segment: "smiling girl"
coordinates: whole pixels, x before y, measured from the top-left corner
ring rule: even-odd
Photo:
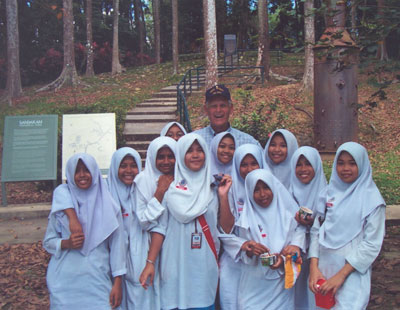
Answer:
[[[219,245],[217,234],[218,197],[216,191],[211,188],[210,158],[206,144],[203,138],[196,134],[192,133],[186,135],[179,140],[176,147],[176,161],[174,179],[164,197],[165,205],[168,211],[168,224],[161,254],[161,309],[214,309],[214,304],[218,280],[218,267],[217,260]]]
[[[219,174],[226,174],[230,175],[231,173],[232,161],[235,150],[235,140],[233,136],[228,132],[223,132],[218,134],[212,139],[211,144],[210,150],[211,156],[211,171],[212,175]]]
[[[115,203],[109,192],[94,158],[87,154],[80,153],[73,156],[67,162],[66,170],[67,184],[63,184],[57,187],[53,195],[52,209],[49,217],[49,221],[43,243],[44,248],[52,255],[47,270],[47,284],[50,294],[50,309],[116,309],[120,306],[122,292],[121,285],[121,277],[126,271],[125,263],[126,255],[124,244],[124,234],[120,207]],[[63,210],[72,206],[75,210],[79,221],[82,225],[83,233],[71,233],[69,229],[69,221]]]
[[[285,289],[285,280],[283,266],[284,261],[281,252],[286,246],[291,245],[298,253],[303,245],[304,231],[296,230],[297,224],[293,216],[297,209],[297,205],[286,189],[269,171],[262,169],[257,169],[248,174],[245,181],[246,199],[242,214],[236,224],[239,236],[246,240],[250,240],[254,244],[250,248],[242,249],[236,255],[243,261],[241,277],[239,284],[239,309],[257,309],[261,310],[272,309],[294,309],[294,289]],[[259,256],[264,253],[270,253],[276,255],[276,262],[269,267],[262,265]]]
[[[264,157],[267,165],[276,178],[278,178],[283,185],[288,189],[290,184],[290,161],[293,154],[297,149],[298,145],[296,137],[289,131],[285,129],[278,129],[272,133],[270,138],[267,143],[264,149]]]
[[[382,244],[385,232],[385,203],[372,178],[372,171],[366,149],[358,143],[348,142],[340,146],[337,150],[327,191],[325,208],[318,209],[318,216],[321,220],[316,220],[311,230],[311,240],[309,254],[311,258],[309,286],[314,293],[320,292],[324,295],[331,291],[335,296],[336,304],[332,309],[366,309],[369,300],[371,281],[372,264],[378,255]],[[321,279],[327,280],[319,288],[317,285],[317,281]]]

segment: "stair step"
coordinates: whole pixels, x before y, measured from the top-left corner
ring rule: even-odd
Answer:
[[[138,107],[144,108],[159,107],[174,107],[176,110],[177,106],[177,103],[175,99],[175,102],[167,102],[169,103],[161,102],[156,102],[158,101],[150,102],[144,102],[137,105],[135,106]]]
[[[168,122],[176,120],[176,116],[173,114],[155,114],[145,115],[147,114],[134,115],[128,114],[125,119],[126,122],[134,122],[145,123],[164,122]]]
[[[173,106],[167,106],[165,107],[161,106],[149,107],[137,106],[128,112],[128,115],[143,115],[166,114],[175,114],[177,110],[175,105]]]
[[[162,129],[168,122],[164,121],[162,122],[146,123],[130,122],[126,122],[125,125],[124,131],[123,133],[126,141],[151,141],[155,139],[155,138],[159,136]]]
[[[151,142],[152,141],[143,140],[137,141],[127,141],[127,146],[134,148],[135,150],[142,149],[142,150],[145,149],[147,150],[149,145]]]
[[[155,98],[176,98],[177,92],[175,91],[162,91],[164,92],[160,92],[153,94],[154,99]]]

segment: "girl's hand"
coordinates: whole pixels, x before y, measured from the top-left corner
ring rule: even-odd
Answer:
[[[69,239],[62,240],[61,243],[61,248],[64,249],[78,249],[82,247],[84,242],[84,234],[82,233],[73,233],[75,234],[71,234]]]
[[[298,223],[304,226],[312,226],[314,221],[314,218],[312,217],[308,217],[306,220],[300,216],[299,212],[296,212],[295,218]]]
[[[298,263],[302,264],[301,251],[299,247],[294,245],[288,245],[282,250],[281,255],[285,256],[286,257],[288,255],[295,256],[293,255],[297,254],[297,258],[296,263]]]
[[[115,277],[113,286],[112,287],[112,288],[109,299],[110,304],[113,309],[119,307],[120,303],[121,305],[122,297],[121,278],[120,276],[116,277]]]
[[[336,294],[337,290],[341,287],[346,279],[346,277],[345,277],[339,273],[336,274],[325,282],[320,286],[319,290],[322,295],[326,295],[329,291],[332,291],[333,295]]]
[[[162,202],[165,192],[167,191],[170,185],[174,179],[174,176],[172,175],[161,175],[158,180],[157,185],[157,187],[154,196],[161,204]]]
[[[251,240],[243,243],[241,247],[241,250],[246,252],[249,257],[251,257],[254,255],[258,256],[264,253],[270,252],[269,251],[269,249],[265,246],[264,245],[253,240]]]
[[[148,262],[147,262],[145,267],[142,272],[139,278],[139,281],[142,286],[146,291],[148,287],[150,284],[150,286],[153,285],[153,282],[155,274],[155,269],[153,264]],[[147,280],[147,279],[149,279],[148,283]]]
[[[310,268],[309,283],[309,287],[311,291],[315,294],[319,292],[319,286],[318,288],[317,282],[319,279],[323,279],[326,280],[322,273],[321,272],[318,267],[318,259],[314,258],[311,258]],[[313,263],[313,260],[317,260],[315,261]]]
[[[283,264],[283,259],[281,255],[277,253],[272,254],[275,255],[277,259],[275,264],[270,266],[271,269],[275,270],[282,266]]]
[[[219,184],[218,189],[218,194],[221,198],[221,196],[225,196],[227,195],[232,184],[232,181],[231,176],[225,174],[222,178]]]

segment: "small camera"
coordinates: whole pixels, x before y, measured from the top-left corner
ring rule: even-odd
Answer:
[[[211,187],[214,188],[214,187],[218,187],[224,175],[225,174],[219,175],[220,174],[215,174],[214,176],[213,174],[214,180],[215,181],[211,183]]]

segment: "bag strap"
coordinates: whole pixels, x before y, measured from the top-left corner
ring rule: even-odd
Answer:
[[[212,251],[214,255],[217,262],[218,264],[218,257],[214,241],[212,236],[207,222],[203,214],[197,218],[202,229],[208,244]]]

